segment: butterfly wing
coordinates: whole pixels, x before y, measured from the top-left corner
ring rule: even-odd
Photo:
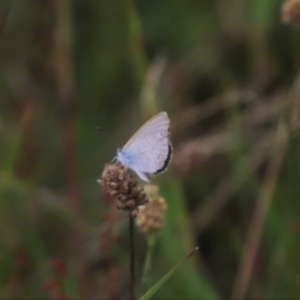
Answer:
[[[156,174],[163,171],[166,167],[169,161],[171,154],[171,147],[169,139],[169,128],[170,122],[166,112],[161,112],[152,118],[143,125],[126,144],[121,151],[121,154],[118,153],[118,160],[122,163],[136,172],[143,180],[147,181],[147,175]]]

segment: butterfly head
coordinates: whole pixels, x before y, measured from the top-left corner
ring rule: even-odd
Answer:
[[[127,152],[126,153],[123,149],[119,148],[118,150],[117,148],[117,159],[121,164],[127,168],[130,168],[132,163],[130,157]]]

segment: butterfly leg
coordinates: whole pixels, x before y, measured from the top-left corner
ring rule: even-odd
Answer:
[[[148,182],[149,182],[149,179],[147,174],[143,172],[136,170],[134,170],[136,173],[143,181]]]

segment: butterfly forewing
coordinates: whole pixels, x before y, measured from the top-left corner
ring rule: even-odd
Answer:
[[[138,131],[133,135],[125,145],[122,150],[126,150],[129,148],[133,148],[134,144],[138,143],[139,145],[140,140],[145,138],[150,135],[154,133],[161,132],[166,132],[168,137],[169,135],[169,126],[170,122],[168,116],[166,112],[161,112],[153,117],[140,127]]]

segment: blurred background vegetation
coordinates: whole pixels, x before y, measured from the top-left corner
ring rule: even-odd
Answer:
[[[171,120],[171,138],[174,148],[173,159],[168,172],[154,179],[168,205],[165,222],[155,247],[150,281],[152,285],[197,245],[200,252],[181,268],[156,295],[154,299],[300,299],[300,251],[300,145],[299,141],[300,115],[300,80],[297,76],[300,46],[299,29],[282,21],[282,0],[257,1],[239,0],[124,0],[0,0],[0,299],[128,299],[128,227],[126,213],[117,211],[114,202],[106,198],[96,179],[100,178],[104,165],[115,157],[117,151],[143,122],[159,111],[167,111]],[[147,249],[146,239],[142,233],[137,233],[137,281],[139,285]]]

